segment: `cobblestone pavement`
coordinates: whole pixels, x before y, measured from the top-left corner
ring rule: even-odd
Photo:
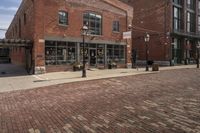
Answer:
[[[54,86],[22,91],[9,92],[0,94],[0,133],[84,133],[200,133],[200,70],[194,69],[183,69],[179,70],[163,71],[162,72],[155,74],[122,77],[73,83],[58,85]]]

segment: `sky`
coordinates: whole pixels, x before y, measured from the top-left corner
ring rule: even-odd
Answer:
[[[6,29],[8,28],[18,8],[22,0],[0,0],[0,29]],[[4,38],[5,36],[5,31],[2,31],[0,30],[0,38]]]

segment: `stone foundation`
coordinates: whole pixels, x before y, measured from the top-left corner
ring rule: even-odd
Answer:
[[[39,66],[35,67],[34,75],[35,74],[42,74],[46,73],[46,67],[44,66]]]

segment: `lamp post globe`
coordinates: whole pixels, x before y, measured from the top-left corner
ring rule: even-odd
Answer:
[[[88,31],[88,27],[85,25],[84,25],[81,30],[82,30],[83,42],[83,63],[82,61],[83,66],[82,73],[82,77],[85,78],[86,76],[86,69],[85,64],[86,66],[85,55],[85,36],[86,36]]]
[[[88,28],[85,24],[82,28],[83,34],[85,34],[88,30]]]
[[[150,40],[150,35],[147,33],[146,32],[145,38],[145,42],[149,42]]]
[[[149,71],[148,61],[149,59],[148,60],[149,56],[149,47],[148,43],[150,40],[150,35],[147,33],[146,33],[144,38],[146,49],[146,71]]]

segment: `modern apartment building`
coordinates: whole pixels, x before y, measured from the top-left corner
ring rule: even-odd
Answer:
[[[149,47],[149,56],[150,60],[156,61],[163,65],[176,64],[183,64],[194,63],[195,61],[197,51],[196,50],[196,46],[200,39],[200,0],[120,0],[131,5],[134,7],[134,11],[133,30],[133,49],[137,51],[138,59],[143,61],[145,58],[145,50],[144,37],[146,32],[150,34],[150,42],[148,43]]]
[[[85,24],[89,29],[88,36],[86,36],[85,53],[87,63],[89,67],[100,67],[106,68],[109,62],[115,62],[120,67],[127,67],[131,65],[131,47],[132,43],[131,40],[124,40],[122,34],[128,30],[128,25],[132,24],[133,14],[133,8],[118,0],[23,0],[6,34],[6,39],[27,39],[33,41],[33,46],[31,59],[35,73],[39,73],[68,70],[72,69],[72,64],[83,61],[83,38],[81,29]],[[11,52],[11,61],[17,64],[24,65],[27,57],[23,48],[12,48]]]

